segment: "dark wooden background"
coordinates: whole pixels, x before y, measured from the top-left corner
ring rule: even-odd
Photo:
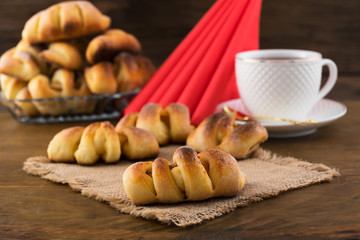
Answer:
[[[284,48],[307,49],[321,52],[324,57],[333,59],[337,64],[339,69],[339,81],[328,97],[339,100],[352,99],[360,99],[360,0],[301,0],[297,1],[279,0],[263,0],[260,27],[260,48]],[[143,46],[143,53],[152,59],[155,64],[159,66],[212,5],[215,0],[180,0],[164,1],[154,0],[150,1],[144,0],[93,0],[92,2],[105,14],[112,18],[112,27],[121,28],[135,35],[141,42]],[[0,5],[0,49],[1,53],[15,45],[21,37],[21,31],[27,19],[39,10],[44,9],[52,4],[61,1],[53,0],[1,0]]]

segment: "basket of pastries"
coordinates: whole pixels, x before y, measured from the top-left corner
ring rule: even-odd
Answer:
[[[151,60],[142,54],[141,44],[135,36],[123,30],[110,27],[111,19],[99,11],[92,3],[85,1],[66,1],[54,5],[33,15],[26,23],[22,31],[22,37],[16,46],[3,53],[0,59],[0,72],[1,102],[10,112],[14,118],[22,122],[52,122],[107,119],[117,117],[120,113],[154,74],[156,69]]]

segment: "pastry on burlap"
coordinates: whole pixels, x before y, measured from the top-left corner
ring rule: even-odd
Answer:
[[[101,201],[106,201],[113,207],[122,212],[147,219],[154,219],[163,223],[172,224],[179,226],[187,226],[200,223],[205,220],[213,219],[224,214],[232,211],[238,207],[244,207],[253,202],[259,201],[276,196],[282,192],[304,187],[313,184],[326,181],[330,181],[336,176],[340,175],[337,171],[322,164],[315,164],[306,162],[290,157],[284,157],[278,156],[266,150],[259,148],[249,159],[238,161],[241,170],[247,174],[247,183],[241,192],[235,197],[216,198],[197,202],[188,202],[176,204],[160,204],[136,206],[127,197],[122,185],[122,173],[134,162],[122,161],[111,165],[99,163],[93,166],[84,166],[75,164],[57,163],[52,163],[45,157],[32,157],[25,160],[23,168],[27,173],[40,176],[45,179],[58,183],[67,184],[72,188],[91,198]],[[160,149],[159,157],[170,159],[178,145],[169,145]]]

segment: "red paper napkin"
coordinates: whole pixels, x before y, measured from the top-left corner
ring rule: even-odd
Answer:
[[[235,54],[242,51],[249,50],[258,49],[259,22],[261,7],[261,0],[218,0],[209,10],[166,60],[147,84],[125,110],[125,114],[136,111],[140,111],[143,105],[150,103],[158,103],[164,106],[170,103],[175,102],[182,103],[188,106],[192,117],[192,123],[196,125],[200,123],[204,118],[213,113],[217,105],[221,102],[239,97],[236,84],[234,70],[234,64]]]

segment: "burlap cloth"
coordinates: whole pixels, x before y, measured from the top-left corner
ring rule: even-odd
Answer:
[[[306,162],[290,157],[281,157],[263,149],[258,149],[255,153],[252,158],[246,160],[238,161],[241,170],[247,174],[247,182],[241,193],[234,197],[228,198],[218,198],[197,202],[187,202],[178,204],[138,206],[132,204],[125,194],[122,184],[122,173],[132,163],[127,161],[121,161],[116,164],[107,165],[102,163],[99,163],[93,166],[84,166],[73,164],[54,163],[49,161],[46,157],[32,157],[27,159],[24,163],[23,169],[28,173],[41,176],[43,178],[55,182],[69,185],[70,187],[84,195],[97,200],[107,202],[113,207],[122,212],[148,219],[155,219],[163,223],[172,223],[178,226],[186,226],[200,223],[204,220],[214,218],[230,212],[236,208],[246,206],[250,203],[260,201],[267,198],[276,196],[282,192],[303,187],[316,183],[327,181],[331,181],[333,177],[340,175],[339,172],[322,164],[314,164]],[[160,156],[170,160],[177,146],[169,146],[161,148]]]

